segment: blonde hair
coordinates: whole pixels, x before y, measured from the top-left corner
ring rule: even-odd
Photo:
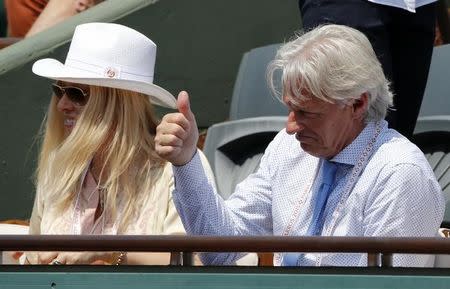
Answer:
[[[154,148],[154,136],[156,132],[157,121],[154,116],[153,108],[147,96],[139,93],[113,88],[90,86],[90,97],[70,135],[65,138],[64,133],[63,115],[56,108],[57,102],[55,96],[52,97],[43,131],[43,137],[36,175],[36,186],[38,193],[44,193],[55,205],[55,209],[62,213],[71,206],[81,187],[81,182],[85,171],[96,153],[100,152],[102,163],[101,173],[98,182],[102,188],[104,204],[104,212],[110,213],[113,220],[117,220],[118,208],[118,195],[121,194],[121,217],[117,226],[119,232],[123,232],[145,202],[157,197],[152,195],[152,187],[162,172],[165,162],[156,155]]]

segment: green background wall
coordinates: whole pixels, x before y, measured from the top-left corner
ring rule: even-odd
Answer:
[[[150,5],[114,22],[127,25],[142,32],[151,38],[158,46],[155,82],[175,94],[182,89],[191,93],[192,109],[196,113],[199,126],[205,128],[214,123],[226,120],[228,113],[233,86],[242,54],[252,48],[287,40],[302,26],[297,6],[297,0],[231,0],[227,1],[211,0],[162,0],[153,5]],[[0,75],[0,133],[0,220],[15,218],[25,219],[29,217],[34,196],[34,188],[32,184],[32,175],[35,165],[37,147],[32,145],[47,106],[50,93],[50,81],[34,76],[31,72],[32,59],[24,65]],[[68,43],[50,52],[45,56],[63,60],[68,48]],[[166,111],[159,110],[160,115]]]

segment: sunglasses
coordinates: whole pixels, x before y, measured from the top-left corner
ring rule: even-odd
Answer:
[[[59,101],[65,94],[69,99],[69,100],[81,106],[84,106],[87,102],[89,98],[89,93],[85,91],[78,87],[70,86],[61,86],[57,84],[53,83],[55,84],[52,84],[52,88],[53,92],[58,99]]]

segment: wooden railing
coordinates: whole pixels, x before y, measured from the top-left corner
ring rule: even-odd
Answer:
[[[392,254],[398,253],[405,254],[450,254],[450,240],[442,238],[396,238],[374,237],[288,237],[264,236],[252,237],[248,236],[238,237],[216,236],[149,236],[125,235],[119,236],[101,235],[0,235],[0,251],[116,251],[139,252],[172,252],[172,264],[191,265],[192,252],[330,252],[359,253],[368,253],[368,266],[379,266],[388,267],[392,266]]]

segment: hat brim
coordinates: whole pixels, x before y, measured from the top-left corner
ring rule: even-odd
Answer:
[[[36,61],[33,65],[32,70],[36,75],[52,79],[76,83],[99,86],[109,87],[133,91],[147,95],[153,104],[174,109],[177,107],[175,98],[171,93],[155,84],[137,81],[121,79],[100,78],[97,74],[91,72],[73,68],[66,66],[57,60],[48,58]]]

